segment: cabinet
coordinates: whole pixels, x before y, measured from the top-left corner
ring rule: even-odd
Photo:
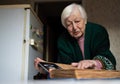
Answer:
[[[38,72],[34,67],[34,59],[37,57],[43,58],[43,24],[32,9],[30,5],[28,4],[24,4],[26,5],[0,5],[0,80],[32,80],[34,75]]]

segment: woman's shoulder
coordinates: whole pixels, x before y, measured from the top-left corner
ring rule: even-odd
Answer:
[[[96,31],[100,31],[98,32],[102,31],[106,31],[106,28],[104,26],[97,23],[89,22],[87,22],[86,27],[88,30]]]

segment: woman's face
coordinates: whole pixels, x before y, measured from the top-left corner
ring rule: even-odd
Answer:
[[[65,23],[68,31],[71,36],[77,39],[79,38],[84,34],[85,30],[85,26],[86,22],[85,19],[82,18],[80,13],[79,10],[73,10],[75,11],[71,12],[70,16],[65,20]]]

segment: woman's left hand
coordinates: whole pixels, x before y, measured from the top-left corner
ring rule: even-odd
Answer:
[[[70,65],[77,67],[79,69],[101,69],[98,65],[97,61],[95,60],[83,60],[79,62],[78,63],[74,62]]]

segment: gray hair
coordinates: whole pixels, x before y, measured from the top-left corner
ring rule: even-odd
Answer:
[[[64,9],[61,15],[61,21],[62,25],[66,28],[65,21],[66,18],[70,16],[71,13],[74,9],[74,7],[77,7],[79,10],[83,19],[85,19],[86,23],[87,21],[87,15],[85,9],[79,4],[73,3],[71,4],[64,8]]]

